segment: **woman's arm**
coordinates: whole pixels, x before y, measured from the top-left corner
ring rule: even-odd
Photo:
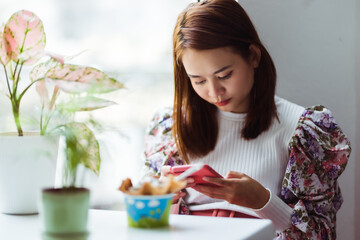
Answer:
[[[145,137],[144,165],[143,172],[144,176],[150,175],[159,177],[167,175],[170,166],[183,165],[183,162],[179,155],[173,138],[171,129],[172,127],[172,108],[165,108],[157,111],[151,121],[147,129]],[[176,203],[172,207],[171,213],[189,214],[189,210],[182,198],[185,194],[184,192],[180,192],[175,195],[173,202]],[[191,186],[191,180],[188,181],[188,186]]]
[[[277,239],[336,239],[336,214],[342,203],[342,198],[337,179],[344,170],[351,151],[350,143],[333,118],[330,111],[320,106],[307,109],[300,119],[296,130],[289,147],[290,157],[283,182],[280,197],[271,193],[271,198],[265,194],[264,187],[259,183],[244,174],[230,172],[226,179],[208,179],[209,182],[217,184],[219,188],[203,186],[196,186],[195,189],[211,197],[223,199],[231,203],[252,208],[263,218],[272,219],[277,230]]]
[[[330,111],[322,106],[316,106],[306,110],[300,119],[295,133],[289,146],[290,157],[283,182],[283,186],[281,192],[281,197],[283,201],[293,208],[291,218],[292,226],[279,234],[279,239],[336,239],[336,214],[342,204],[343,200],[337,179],[341,175],[345,168],[351,152],[350,142],[335,121]]]

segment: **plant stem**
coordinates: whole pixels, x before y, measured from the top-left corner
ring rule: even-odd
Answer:
[[[13,95],[16,96],[16,90],[17,86],[15,85],[19,84],[17,82],[16,75],[19,62],[19,59],[16,63],[15,68],[13,72],[12,78],[13,80],[13,87],[12,85],[13,89]]]
[[[28,89],[35,83],[43,79],[38,79],[32,82],[23,90],[19,96],[17,101],[20,102],[22,98]]]
[[[5,65],[3,65],[6,78],[7,85],[9,93],[9,98],[12,99],[12,92],[10,87],[9,80],[7,72]]]
[[[16,82],[15,81],[15,77],[14,79],[15,87],[14,92],[15,97],[16,95],[17,90],[18,86],[18,82],[20,81],[20,75],[23,65],[23,63],[21,63],[20,66],[20,68],[17,75]],[[19,62],[18,60],[17,64],[17,66]]]
[[[19,136],[23,136],[23,132],[20,121],[20,111],[19,113],[20,107],[20,101],[22,96],[18,99],[16,93],[22,67],[22,64],[20,64],[20,68],[17,74],[17,69],[19,65],[19,59],[16,63],[15,69],[12,73],[13,84],[12,85],[12,92],[11,89],[7,72],[6,68],[4,65],[4,70],[5,72],[7,85],[9,93],[9,97],[11,101],[12,105],[13,116],[14,118],[18,133]]]
[[[40,119],[40,135],[42,136],[44,135],[46,130],[44,129],[43,128],[43,119],[44,105],[42,105]]]
[[[54,112],[50,110],[50,114],[49,112],[45,113],[44,114],[44,109],[45,107],[43,106],[41,111],[40,122],[40,134],[41,136],[45,135],[45,134],[47,130],[48,125],[53,113]]]
[[[16,66],[13,75],[12,74],[13,80],[13,91],[11,91],[9,80],[6,68],[4,65],[4,70],[5,72],[7,85],[9,93],[9,97],[11,101],[12,105],[13,116],[14,118],[18,133],[19,136],[23,136],[23,132],[20,121],[20,112],[19,114],[20,106],[20,99],[17,99],[16,94],[18,82],[19,79],[22,66],[21,64],[20,69],[16,79],[16,73],[19,61],[16,64]]]
[[[44,136],[47,130],[48,125],[52,115],[51,111],[50,113],[47,114],[45,120],[45,122],[43,128],[43,134]]]
[[[13,114],[14,118],[18,133],[19,136],[23,136],[23,131],[21,127],[19,115],[19,102],[15,99],[11,99],[12,101],[12,106]]]

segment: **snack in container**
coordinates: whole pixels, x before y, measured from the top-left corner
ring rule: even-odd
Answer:
[[[131,179],[128,178],[124,180],[119,188],[124,194],[124,198],[128,219],[128,224],[130,227],[145,228],[151,228],[164,227],[169,225],[169,220],[170,210],[174,193],[179,191],[186,186],[186,180],[176,181],[175,182],[174,177],[170,176],[161,181],[155,178],[147,178],[137,186],[133,186]]]

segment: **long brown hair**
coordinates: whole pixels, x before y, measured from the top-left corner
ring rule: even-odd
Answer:
[[[276,82],[276,70],[272,59],[260,40],[256,31],[250,19],[244,9],[234,0],[211,0],[190,4],[178,17],[173,34],[173,46],[174,80],[175,89],[173,113],[173,133],[178,150],[184,160],[189,164],[189,157],[198,157],[205,156],[215,148],[218,134],[218,124],[216,114],[218,108],[199,97],[193,89],[182,62],[183,51],[188,48],[199,50],[213,49],[223,47],[231,47],[236,53],[241,55],[244,59],[249,60],[251,52],[248,47],[252,44],[261,50],[261,57],[258,68],[254,71],[254,84],[250,93],[251,101],[243,129],[241,133],[242,137],[248,140],[254,139],[263,132],[269,129],[274,117],[277,117],[276,107],[274,99]]]

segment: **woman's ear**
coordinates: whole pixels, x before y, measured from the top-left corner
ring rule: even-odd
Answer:
[[[261,57],[261,52],[260,48],[253,44],[250,44],[249,48],[250,52],[250,64],[254,67],[252,68],[257,68],[259,65]]]

